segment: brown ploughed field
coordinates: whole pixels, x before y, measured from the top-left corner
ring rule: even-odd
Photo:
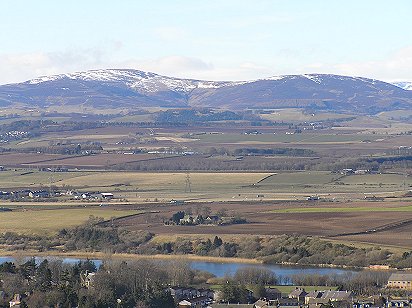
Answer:
[[[248,220],[246,224],[219,226],[209,226],[205,225],[189,226],[163,225],[163,219],[168,220],[173,213],[191,208],[193,214],[200,212],[205,205],[199,204],[190,204],[179,206],[170,206],[156,207],[156,213],[118,219],[115,223],[129,229],[150,231],[158,235],[172,235],[194,234],[213,235],[217,234],[238,235],[265,235],[298,234],[322,237],[345,241],[363,242],[406,247],[412,247],[412,212],[407,203],[401,203],[379,202],[326,203],[311,205],[308,201],[303,203],[247,204],[236,203],[230,204],[211,203],[207,205],[214,213],[224,208],[230,216],[236,214]],[[305,210],[315,210],[315,212],[305,212]],[[296,212],[284,212],[289,209]],[[150,211],[150,206],[145,209]],[[401,210],[404,205],[405,210]]]

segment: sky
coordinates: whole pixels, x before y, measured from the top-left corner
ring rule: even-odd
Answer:
[[[412,0],[223,0],[196,1],[192,0],[73,0],[67,1],[45,0],[0,0],[0,84],[19,82],[40,76],[96,69],[117,68],[137,69],[175,77],[211,80],[250,80],[279,75],[311,73],[327,73],[366,77],[389,81],[412,81]]]

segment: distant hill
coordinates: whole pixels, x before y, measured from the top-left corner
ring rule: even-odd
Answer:
[[[412,90],[412,82],[396,82],[392,83],[392,84],[401,88],[405,90]]]
[[[293,107],[317,109],[344,112],[373,114],[382,111],[412,108],[412,92],[395,85],[373,79],[325,74],[286,75],[250,81],[236,82],[224,81],[220,82],[173,78],[137,70],[123,69],[106,69],[41,77],[21,83],[0,85],[0,106],[11,106],[17,103],[22,103],[28,106],[47,107],[57,105],[83,105],[101,108],[109,108],[124,107],[129,108],[150,107],[210,107],[237,110],[248,108],[282,108]]]

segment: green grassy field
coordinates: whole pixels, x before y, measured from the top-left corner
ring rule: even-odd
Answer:
[[[87,221],[91,215],[108,219],[115,217],[120,217],[139,213],[139,211],[121,210],[117,210],[105,208],[92,208],[75,208],[36,210],[27,210],[7,212],[0,212],[0,232],[6,232],[8,231],[27,234],[51,234],[63,228],[70,228],[81,224]]]
[[[270,134],[250,135],[230,133],[223,133],[221,134],[209,134],[197,135],[196,138],[203,142],[214,143],[307,143],[311,144],[324,143],[341,143],[360,142],[366,139],[377,139],[371,135],[351,134],[289,134]]]
[[[399,174],[368,174],[364,175],[360,175],[346,176],[339,180],[339,181],[349,185],[381,185],[379,184],[386,185],[412,185],[412,177]]]
[[[163,190],[164,189],[180,188],[185,181],[186,177],[186,173],[177,173],[166,172],[162,173],[144,172],[95,172],[83,174],[64,180],[61,184],[74,185],[90,185],[109,186],[118,183],[122,183],[147,189]],[[242,185],[249,185],[256,182],[261,178],[271,173],[190,173],[190,178],[193,185],[198,186],[200,190],[208,189],[212,189],[216,187]]]
[[[392,111],[388,111],[382,112],[377,115],[380,119],[389,120],[402,120],[403,118],[412,116],[412,110],[396,110]]]
[[[342,176],[339,174],[334,174],[330,172],[326,171],[304,171],[306,172],[301,172],[279,173],[275,174],[265,179],[258,184],[261,185],[286,185],[284,184],[293,185],[299,185],[306,184],[311,185],[316,184],[320,185],[329,183],[335,180],[340,178]]]
[[[328,207],[330,208],[322,207],[302,207],[283,209],[279,209],[268,211],[266,213],[336,213],[359,212],[408,212],[412,211],[412,205],[404,206],[385,207],[381,207],[377,205],[376,207],[368,207],[364,206],[354,207]]]
[[[138,172],[104,171],[43,172],[36,170],[18,169],[14,170],[2,171],[0,179],[0,189],[8,190],[17,189],[49,189],[51,184],[61,190],[72,189],[80,191],[90,191],[111,192],[115,194],[117,199],[125,199],[135,202],[153,201],[157,199],[161,202],[167,202],[173,199],[178,199],[198,201],[235,201],[285,199],[283,200],[296,199],[304,200],[309,195],[318,194],[323,198],[344,198],[348,196],[360,199],[364,198],[365,194],[373,194],[377,196],[400,196],[409,189],[412,184],[411,177],[395,174],[357,175],[343,176],[339,174],[323,171],[281,172],[277,173],[253,172],[189,172],[191,192],[187,192],[187,174],[183,172]],[[68,202],[70,198],[66,197],[60,201]]]
[[[49,187],[51,182],[52,184],[58,186],[62,186],[64,183],[64,181],[81,176],[86,176],[90,173],[86,172],[66,172],[56,173],[46,172],[42,172],[35,170],[27,170],[19,169],[15,171],[13,170],[2,171],[0,179],[0,187],[5,189],[10,188],[20,188],[24,187],[29,189],[32,187],[37,187],[42,186]]]
[[[263,114],[260,116],[264,119],[277,122],[283,121],[286,122],[298,123],[303,122],[313,122],[329,120],[334,119],[344,119],[351,118],[351,115],[343,114],[322,112],[320,113],[304,113],[301,109],[293,108],[289,108],[285,109],[279,109],[273,110],[271,114]]]
[[[150,114],[143,114],[141,115],[128,115],[116,117],[110,120],[109,122],[149,122],[153,120],[153,116]]]

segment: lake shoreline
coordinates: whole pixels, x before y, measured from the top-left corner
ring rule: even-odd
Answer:
[[[181,260],[189,262],[194,261],[216,263],[237,263],[254,265],[259,264],[274,265],[296,267],[330,268],[350,270],[377,270],[381,271],[384,269],[379,269],[367,267],[358,267],[342,265],[328,264],[303,264],[287,262],[277,263],[264,263],[263,260],[248,258],[202,256],[189,254],[185,255],[171,255],[161,254],[151,255],[120,253],[111,254],[100,252],[86,252],[82,251],[76,252],[64,252],[48,251],[42,252],[26,250],[22,251],[12,251],[0,250],[0,257],[9,257],[13,258],[26,257],[59,258],[68,258],[87,259],[94,260],[98,259],[103,261],[106,260],[138,260],[145,259],[166,261],[169,260]],[[385,270],[395,270],[395,268],[389,268]]]
[[[19,257],[49,257],[86,259],[93,259],[108,260],[112,259],[123,260],[138,260],[142,259],[165,260],[174,260],[197,261],[220,263],[233,263],[256,264],[263,264],[263,261],[256,259],[240,258],[220,257],[189,255],[162,255],[164,254],[148,255],[120,253],[110,254],[99,252],[55,252],[51,251],[41,252],[24,250],[26,251],[16,251],[12,252],[8,251],[0,250],[0,257],[12,257],[10,258]]]
[[[160,262],[176,262],[186,264],[193,270],[203,272],[208,272],[217,278],[221,278],[229,276],[233,277],[238,270],[249,267],[273,272],[282,284],[288,285],[292,283],[294,275],[341,275],[345,273],[355,274],[358,271],[333,267],[304,266],[297,264],[268,264],[256,259],[212,257],[187,255],[141,255],[119,254],[95,253],[76,252],[74,253],[61,253],[49,254],[45,252],[40,253],[25,251],[25,254],[11,254],[4,251],[0,251],[0,263],[7,262],[14,262],[18,264],[22,264],[30,257],[35,257],[37,264],[47,258],[51,262],[56,260],[63,263],[74,264],[88,259],[95,263],[97,269],[105,262],[116,264],[125,261],[129,263],[139,260],[154,260]]]

